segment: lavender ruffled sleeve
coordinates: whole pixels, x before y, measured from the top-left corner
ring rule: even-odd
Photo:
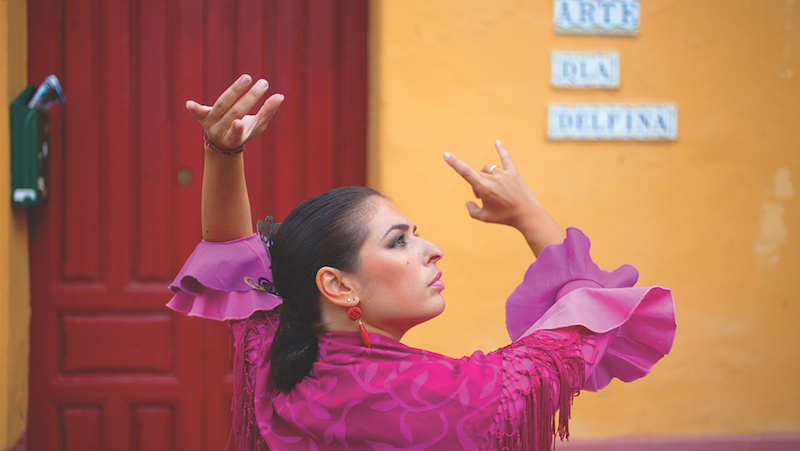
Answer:
[[[248,237],[226,242],[217,243],[202,241],[190,256],[177,276],[169,287],[175,294],[166,306],[185,315],[217,320],[236,320],[248,318],[256,311],[272,310],[281,303],[280,298],[262,291],[256,290],[245,282],[244,277],[260,278],[265,277],[271,280],[270,261],[257,233]]]
[[[563,243],[546,247],[528,270],[522,283],[509,298],[506,305],[507,328],[512,340],[516,341],[538,330],[553,330],[576,326],[582,326],[603,339],[605,349],[588,368],[583,390],[596,391],[608,385],[614,377],[626,382],[640,378],[649,373],[655,363],[670,351],[676,331],[674,302],[670,290],[659,287],[633,287],[638,278],[638,270],[626,264],[612,272],[603,271],[590,259],[590,240],[577,228],[567,228],[567,237]]]

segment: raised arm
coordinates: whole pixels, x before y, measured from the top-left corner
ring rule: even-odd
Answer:
[[[547,245],[561,243],[566,236],[564,232],[536,198],[517,170],[507,151],[506,151],[499,140],[494,143],[503,168],[488,164],[484,166],[480,172],[475,171],[450,153],[445,153],[444,157],[448,164],[472,186],[474,194],[483,202],[481,207],[474,202],[468,202],[467,206],[470,216],[481,221],[508,225],[520,231],[536,257]]]
[[[253,234],[253,223],[245,180],[243,153],[229,154],[205,146],[205,158],[202,191],[201,220],[204,240],[214,242],[228,241]],[[255,115],[246,114],[266,94],[269,84],[262,79],[253,84],[251,76],[244,74],[237,79],[216,101],[212,107],[189,100],[185,106],[200,122],[210,143],[219,149],[228,150],[237,150],[265,130],[284,98],[282,94],[274,94],[267,99]]]

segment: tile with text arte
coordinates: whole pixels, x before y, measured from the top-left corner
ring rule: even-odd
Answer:
[[[634,36],[638,34],[640,15],[640,6],[638,0],[554,0],[554,22],[556,34],[606,35],[617,36]]]
[[[644,141],[677,139],[677,107],[673,104],[551,104],[548,108],[548,138],[554,140],[637,140]]]

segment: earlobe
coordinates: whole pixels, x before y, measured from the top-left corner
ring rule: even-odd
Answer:
[[[344,274],[338,269],[330,267],[321,267],[316,274],[316,284],[319,291],[327,300],[336,305],[348,308],[351,304],[347,301],[355,296],[352,288],[345,279]]]

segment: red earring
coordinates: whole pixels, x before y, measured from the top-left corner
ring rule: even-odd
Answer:
[[[360,308],[356,306],[352,306],[354,307],[349,308],[347,313],[350,320],[354,321],[358,321],[362,341],[365,347],[371,348],[371,340],[368,333],[360,319],[362,315],[362,312]]]

